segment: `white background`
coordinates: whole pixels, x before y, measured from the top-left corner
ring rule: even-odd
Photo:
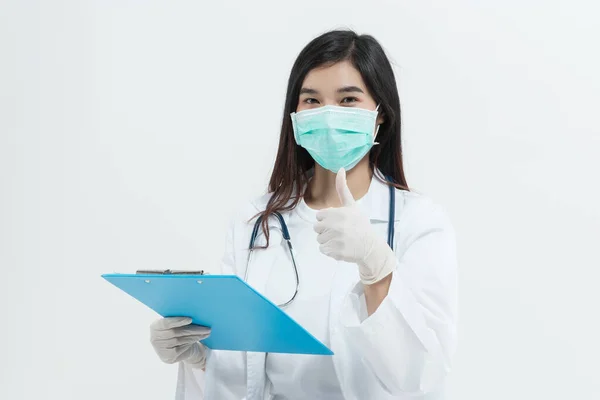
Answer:
[[[404,140],[409,184],[447,207],[458,233],[460,260],[460,343],[450,384],[451,399],[600,399],[599,342],[600,194],[598,184],[600,141],[598,110],[600,104],[599,7],[593,1],[466,1],[213,1],[0,1],[0,399],[172,399],[176,367],[161,364],[148,342],[148,326],[156,316],[99,277],[106,272],[130,272],[140,268],[215,268],[221,256],[226,223],[239,203],[264,192],[275,154],[288,74],[298,52],[313,37],[329,29],[346,26],[376,36],[396,64],[404,117]]]

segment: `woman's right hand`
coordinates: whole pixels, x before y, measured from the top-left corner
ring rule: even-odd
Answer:
[[[183,361],[197,368],[203,368],[205,363],[205,347],[198,342],[210,336],[210,328],[192,324],[192,319],[188,317],[170,317],[158,320],[153,323],[150,328],[151,336],[151,343],[160,359],[166,363],[171,364]]]

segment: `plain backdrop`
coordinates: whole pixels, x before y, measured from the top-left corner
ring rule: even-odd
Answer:
[[[208,269],[218,267],[229,217],[241,203],[264,192],[275,155],[288,75],[295,58],[305,44],[324,30],[347,27],[376,36],[394,62],[403,109],[406,167],[409,184],[446,207],[458,232],[460,269],[460,341],[450,382],[450,399],[600,399],[599,253],[600,225],[599,155],[600,59],[598,48],[600,6],[591,1],[480,0],[360,1],[101,1],[0,1],[0,399],[165,399],[174,397],[176,367],[161,364],[150,347],[148,326],[157,316],[100,278],[101,273],[134,271],[139,268]]]

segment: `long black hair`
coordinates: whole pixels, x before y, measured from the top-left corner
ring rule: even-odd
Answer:
[[[326,65],[330,65],[343,61],[349,61],[357,69],[376,103],[380,104],[379,110],[384,120],[379,129],[377,136],[378,145],[374,146],[369,153],[369,159],[372,167],[391,179],[389,183],[401,189],[409,190],[404,173],[401,143],[401,117],[399,97],[395,78],[392,67],[382,47],[375,38],[369,35],[360,35],[350,30],[334,30],[321,35],[311,41],[299,54],[293,66],[289,77],[278,150],[268,189],[271,195],[265,210],[258,214],[262,217],[262,227],[268,242],[269,236],[267,220],[274,212],[288,211],[294,208],[300,200],[309,178],[308,172],[314,165],[314,161],[307,151],[295,142],[290,115],[298,107],[299,93],[304,79],[311,70]]]

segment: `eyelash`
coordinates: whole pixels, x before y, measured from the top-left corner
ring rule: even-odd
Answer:
[[[341,103],[344,104],[349,104],[354,103],[358,101],[358,98],[354,97],[346,97],[344,98],[343,98]],[[319,101],[313,98],[308,98],[304,100],[304,103],[309,104],[317,104],[313,102],[315,102],[319,103],[317,102]],[[351,102],[349,103],[344,100],[351,100]]]

